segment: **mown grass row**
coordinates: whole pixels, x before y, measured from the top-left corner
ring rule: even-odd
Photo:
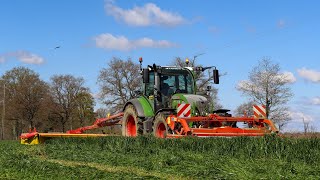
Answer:
[[[320,179],[320,138],[308,138],[298,139],[273,136],[260,137],[212,138],[157,139],[151,136],[143,136],[136,138],[114,137],[75,139],[53,139],[43,145],[35,146],[27,146],[19,145],[15,142],[0,143],[0,152],[7,151],[4,155],[0,157],[0,162],[4,164],[4,170],[0,169],[0,177],[28,178],[45,179],[56,179],[60,177],[64,179],[72,179],[76,178],[95,179],[124,178],[128,179],[135,178],[160,179],[302,179]]]

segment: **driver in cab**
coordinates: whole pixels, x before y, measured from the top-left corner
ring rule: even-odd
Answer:
[[[172,95],[172,91],[173,91],[170,87],[168,83],[164,82],[164,81],[168,79],[168,76],[161,76],[160,87],[161,90],[160,91],[162,95],[167,96]]]

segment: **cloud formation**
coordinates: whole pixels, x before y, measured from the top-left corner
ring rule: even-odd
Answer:
[[[290,111],[289,114],[291,117],[293,121],[298,122],[302,122],[304,120],[306,122],[310,122],[314,120],[313,117],[302,112],[294,111]]]
[[[40,56],[33,53],[27,51],[21,50],[22,51],[7,52],[9,53],[0,54],[0,63],[4,63],[5,62],[9,59],[14,58],[12,59],[16,59],[24,63],[29,64],[40,64],[44,63],[44,58],[40,57]]]
[[[315,105],[320,105],[320,97],[315,97],[311,99],[312,104]]]
[[[145,37],[140,39],[134,40],[130,40],[128,39],[124,36],[112,36],[114,35],[108,33],[104,33],[97,36],[93,38],[95,42],[96,47],[105,49],[110,50],[116,50],[125,51],[142,48],[166,48],[173,47],[177,46],[175,44],[165,40],[158,40],[158,41]]]
[[[277,27],[281,29],[285,28],[287,24],[285,20],[281,19],[277,22]]]
[[[4,56],[3,58],[0,54],[0,63],[4,63],[6,60]]]
[[[115,5],[114,2],[110,1],[106,1],[105,6],[105,10],[108,15],[112,16],[117,20],[133,26],[149,26],[153,25],[168,26],[176,26],[185,23],[186,21],[183,17],[176,13],[174,13],[160,9],[157,5],[152,3],[148,3],[143,6],[140,7],[136,6],[131,9],[123,9]]]
[[[296,81],[296,79],[293,73],[291,72],[283,72],[282,74],[286,81],[286,82],[291,83],[297,82]]]
[[[320,83],[320,72],[318,71],[313,70],[305,68],[301,68],[303,69],[299,69],[297,70],[299,75],[305,79],[312,82],[316,83]]]

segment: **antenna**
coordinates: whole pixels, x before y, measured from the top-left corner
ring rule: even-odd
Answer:
[[[195,62],[195,59],[200,56],[206,54],[204,53],[201,53],[194,55],[193,62]]]

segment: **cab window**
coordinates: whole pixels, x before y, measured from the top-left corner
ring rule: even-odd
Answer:
[[[145,95],[148,96],[149,96],[153,95],[154,87],[154,72],[150,72],[149,75],[149,83],[146,83],[145,87],[146,87],[145,91]]]

